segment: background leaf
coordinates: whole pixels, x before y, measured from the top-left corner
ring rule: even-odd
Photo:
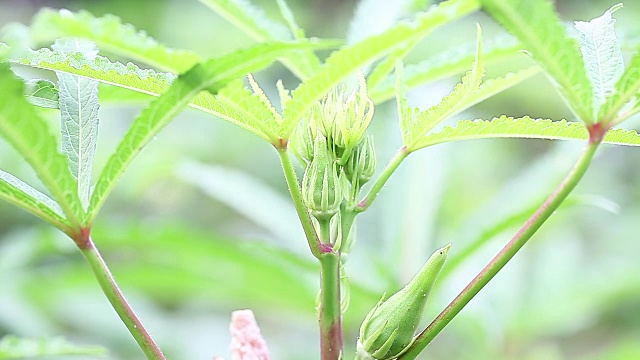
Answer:
[[[28,101],[33,105],[45,108],[58,109],[59,92],[54,83],[48,80],[40,79],[33,79],[25,82],[25,95]]]
[[[61,338],[41,338],[37,339],[21,338],[13,336],[5,336],[0,341],[0,359],[21,359],[48,358],[52,356],[92,355],[101,358],[107,353],[105,348],[92,346],[80,346],[71,344]]]
[[[17,150],[34,169],[43,183],[51,192],[54,198],[60,205],[71,225],[77,225],[83,214],[83,210],[77,195],[75,180],[69,171],[67,159],[59,153],[56,139],[50,133],[47,125],[44,120],[39,117],[32,106],[26,100],[24,96],[24,84],[14,76],[7,63],[0,63],[0,86],[3,90],[3,94],[0,98],[0,135]]]
[[[169,49],[144,33],[137,30],[131,24],[123,24],[119,17],[108,15],[99,18],[86,11],[82,11],[75,13],[65,10],[58,11],[50,9],[44,9],[35,16],[31,25],[31,34],[35,42],[50,42],[59,38],[68,37],[84,38],[95,42],[100,49],[130,58],[150,65],[161,70],[180,73],[187,70],[201,60],[198,55],[190,51]]]
[[[304,39],[304,32],[295,35],[285,26],[281,23],[273,20],[267,16],[264,10],[256,6],[248,0],[198,0],[207,6],[231,23],[242,30],[255,40],[259,42],[287,41]],[[283,64],[293,71],[296,76],[302,80],[306,79],[314,73],[320,68],[320,62],[316,55],[310,50],[300,50],[289,55],[284,54],[281,60]],[[293,18],[289,17],[289,23],[293,23]],[[286,5],[282,0],[278,3]]]
[[[579,118],[588,123],[594,122],[592,106],[593,100],[592,87],[587,77],[583,60],[580,53],[577,41],[566,34],[566,30],[553,8],[553,3],[548,0],[531,1],[527,0],[482,0],[483,8],[509,31],[519,39],[523,46],[543,68],[559,86],[560,93],[564,96],[569,105]],[[536,24],[536,26],[529,26],[525,24]]]

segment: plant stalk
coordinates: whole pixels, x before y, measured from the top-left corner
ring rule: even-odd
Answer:
[[[309,247],[313,255],[319,259],[323,252],[323,247],[317,234],[309,213],[303,201],[300,186],[295,172],[294,167],[286,147],[284,148],[276,148],[280,157],[281,163],[287,184],[296,210],[308,242]]]
[[[320,259],[321,269],[321,289],[320,304],[318,310],[321,335],[321,360],[339,360],[342,356],[342,335],[341,312],[340,287],[340,261],[339,254],[334,252],[323,253]]]
[[[479,292],[513,257],[555,211],[577,185],[587,170],[601,140],[590,141],[581,157],[569,173],[554,191],[527,221],[522,227],[503,248],[460,293],[433,321],[426,329],[419,334],[411,348],[398,359],[405,360],[414,359],[440,332]]]
[[[406,157],[411,153],[405,145],[404,146],[400,148],[374,183],[366,196],[357,205],[354,210],[358,212],[362,212],[368,209],[390,177],[395,171]]]
[[[149,360],[167,360],[161,350],[153,340],[130,306],[119,288],[108,267],[98,250],[95,246],[90,236],[86,235],[82,242],[77,242],[82,253],[91,267],[104,293],[114,309]]]

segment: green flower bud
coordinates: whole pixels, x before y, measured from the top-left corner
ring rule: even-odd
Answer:
[[[415,277],[402,289],[385,301],[384,297],[368,314],[361,326],[357,347],[357,359],[366,359],[387,360],[394,359],[406,351],[413,343],[416,330],[421,320],[429,293],[445,261],[450,245],[447,245],[434,253]]]
[[[373,145],[373,138],[369,136],[363,139],[353,153],[347,162],[344,168],[347,179],[353,184],[358,183],[359,186],[369,181],[375,172],[376,164],[376,160],[375,149]]]
[[[352,152],[361,141],[372,119],[374,112],[374,105],[372,100],[368,98],[364,75],[361,74],[360,79],[359,89],[351,94],[344,104],[344,109],[336,119],[337,131],[341,132],[341,136],[334,136],[336,145],[344,149],[344,153],[339,160],[339,164],[344,165],[350,157]]]
[[[313,130],[309,125],[311,120],[307,119],[301,121],[296,129],[291,141],[291,149],[305,169],[314,158],[314,138],[315,138]]]
[[[313,216],[320,221],[331,219],[338,211],[343,198],[342,192],[342,188],[335,161],[329,155],[325,138],[319,134],[317,135],[314,147],[314,158],[307,167],[303,176],[302,189],[303,200]]]

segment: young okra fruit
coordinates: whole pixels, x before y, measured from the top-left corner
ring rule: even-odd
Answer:
[[[446,259],[450,245],[437,249],[414,278],[402,289],[386,300],[382,299],[367,315],[360,328],[356,357],[357,360],[389,360],[394,359],[406,352],[414,342],[416,330],[421,320],[429,294]]]

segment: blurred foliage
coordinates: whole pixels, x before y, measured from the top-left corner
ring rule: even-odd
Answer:
[[[318,348],[314,308],[317,289],[317,266],[308,252],[288,197],[275,151],[246,131],[189,109],[152,142],[123,178],[97,221],[94,238],[127,296],[169,357],[176,359],[206,359],[215,354],[228,356],[227,322],[232,309],[253,308],[275,359],[308,359],[308,350]],[[638,219],[640,215],[640,167],[635,166],[638,149],[604,146],[587,175],[570,200],[513,261],[427,349],[424,358],[460,360],[557,359],[619,360],[640,358],[640,249]],[[452,242],[451,257],[466,256],[461,266],[446,273],[448,281],[438,283],[426,316],[429,320],[474,276],[567,170],[583,145],[545,141],[479,141],[438,146],[412,156],[385,187],[376,205],[358,220],[358,240],[346,266],[352,288],[352,302],[345,320],[345,343],[353,346],[360,321],[383,292],[398,288],[415,272],[436,247]],[[80,254],[68,239],[49,229],[47,225],[5,203],[0,203],[0,333],[29,337],[63,336],[74,344],[98,345],[110,349],[109,359],[140,359],[140,352],[104,298]],[[253,42],[196,1],[175,0],[153,1],[34,1],[0,1],[0,26],[12,21],[27,23],[41,6],[87,9],[97,15],[112,12],[170,46],[189,49],[204,55],[220,54]],[[538,76],[473,108],[460,118],[527,115],[557,119],[572,116],[543,75]],[[344,37],[349,30],[355,1],[290,1],[291,7],[309,36]],[[455,44],[473,43],[476,21],[481,21],[488,42],[499,30],[481,13],[433,34],[409,56],[417,62]],[[134,103],[103,105],[96,168],[101,164],[141,105]],[[392,103],[378,106],[372,126],[382,164],[401,142]],[[612,2],[557,1],[563,19],[589,19],[602,13]],[[412,90],[409,100],[423,109],[436,101],[459,79],[451,79]],[[630,1],[616,15],[621,35],[639,33],[640,3]],[[5,143],[0,142],[0,166],[28,180],[35,177]],[[277,79],[296,82],[280,65],[256,76],[260,84],[275,84]],[[236,189],[220,175],[227,171],[239,182],[260,185]],[[254,1],[277,17],[276,2]],[[368,31],[374,31],[383,12],[371,15]],[[203,172],[209,167],[214,174],[196,171],[191,160],[197,160]],[[638,126],[637,119],[629,121],[626,127]],[[506,62],[493,69],[514,67]]]

